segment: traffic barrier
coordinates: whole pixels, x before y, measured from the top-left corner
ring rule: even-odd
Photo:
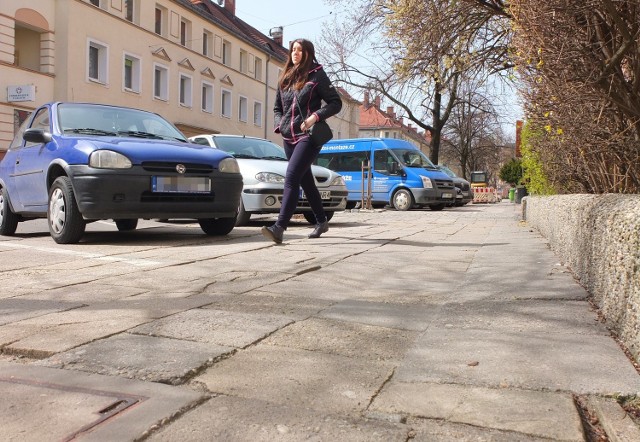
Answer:
[[[477,187],[473,189],[474,194],[473,203],[496,203],[502,199],[498,196],[497,189],[490,187]]]

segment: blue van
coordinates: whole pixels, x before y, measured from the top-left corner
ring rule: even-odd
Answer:
[[[404,211],[414,207],[428,206],[433,210],[440,210],[455,201],[456,190],[452,179],[438,168],[414,145],[404,140],[384,138],[358,138],[354,139],[338,139],[330,141],[322,147],[315,163],[340,173],[346,181],[348,196],[347,208],[352,208],[360,201],[367,201],[370,195],[372,206],[392,205],[396,210]],[[371,161],[371,177],[362,167]]]

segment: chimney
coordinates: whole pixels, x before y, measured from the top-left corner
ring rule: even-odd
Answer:
[[[381,98],[380,96],[376,96],[375,99],[375,106],[379,109],[381,105]]]
[[[284,27],[280,26],[279,27],[275,27],[270,29],[269,34],[275,42],[281,46],[283,45],[283,28]]]
[[[365,109],[369,108],[370,104],[370,96],[369,91],[365,91],[364,94],[364,107]]]
[[[386,113],[394,119],[396,118],[393,106],[387,106],[387,110]]]
[[[235,16],[235,10],[236,12],[235,4],[235,0],[224,0],[224,8],[228,11],[233,15]]]

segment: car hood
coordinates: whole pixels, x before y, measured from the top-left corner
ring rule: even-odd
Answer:
[[[286,173],[288,162],[286,161],[259,159],[246,159],[238,158],[237,161],[245,183],[255,181],[255,174],[262,172],[266,172],[278,174],[284,177]],[[317,181],[327,185],[333,181],[333,179],[340,175],[329,169],[320,166],[312,165],[312,172]]]
[[[83,142],[92,146],[94,150],[112,150],[121,153],[129,158],[133,164],[139,164],[144,161],[166,161],[218,163],[222,159],[232,157],[224,151],[213,149],[209,147],[176,141],[164,140],[123,138],[119,137],[107,138],[103,137],[98,139],[84,139]]]

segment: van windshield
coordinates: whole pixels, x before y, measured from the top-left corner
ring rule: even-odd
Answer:
[[[418,167],[427,169],[432,170],[438,170],[431,161],[430,161],[426,155],[420,151],[412,149],[396,149],[392,150],[398,161],[401,165],[405,167]]]

